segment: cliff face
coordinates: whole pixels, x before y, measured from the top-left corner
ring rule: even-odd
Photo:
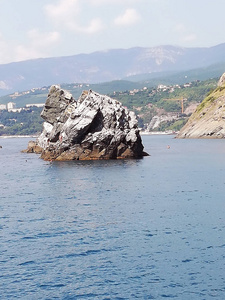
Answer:
[[[37,140],[35,144],[29,143],[27,152],[41,152],[41,157],[45,160],[79,160],[102,159],[141,158],[144,156],[142,141],[137,126],[137,121],[134,113],[129,111],[118,101],[91,91],[84,91],[77,102],[74,100],[71,94],[63,90],[58,86],[52,86],[41,115],[45,121],[43,131]],[[33,147],[29,150],[29,145]]]
[[[203,102],[199,105],[186,124],[181,130],[177,136],[177,138],[225,138],[225,72],[220,79],[217,88],[206,97]]]

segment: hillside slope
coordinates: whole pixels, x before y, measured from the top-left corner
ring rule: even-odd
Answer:
[[[140,74],[148,74],[161,72],[182,71],[205,67],[219,63],[225,62],[225,43],[209,48],[186,48],[170,46],[162,46],[150,48],[142,48],[140,47],[128,49],[117,49],[77,55],[65,57],[45,58],[0,65],[0,95],[5,95],[15,91],[19,91],[56,84],[69,83],[96,83],[128,78]]]
[[[181,130],[177,136],[177,138],[225,138],[225,72],[220,79],[217,88],[206,97],[203,102],[199,105],[186,124]]]

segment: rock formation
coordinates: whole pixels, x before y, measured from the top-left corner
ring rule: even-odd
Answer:
[[[218,87],[205,98],[202,103],[198,106],[196,110],[191,116],[186,124],[181,130],[177,136],[177,138],[225,138],[225,72],[221,77],[218,83]]]
[[[41,115],[44,120],[43,131],[34,144],[32,141],[28,146],[27,152],[34,152],[41,153],[41,157],[45,160],[77,160],[112,159],[135,158],[141,158],[147,153],[143,152],[143,147],[138,128],[137,120],[134,113],[129,111],[124,107],[118,101],[91,91],[84,91],[76,103],[71,94],[63,90],[58,86],[54,85],[50,89],[48,97]]]
[[[218,85],[219,87],[224,85],[225,83],[225,72],[221,77],[218,83]]]

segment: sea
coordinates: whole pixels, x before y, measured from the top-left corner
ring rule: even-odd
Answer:
[[[26,148],[30,138],[0,138],[0,163],[0,299],[66,299],[179,299],[184,300],[225,299],[225,140],[207,139],[175,139],[173,135],[151,135],[142,137],[145,150],[151,155],[138,160],[45,162],[36,154],[20,153]]]

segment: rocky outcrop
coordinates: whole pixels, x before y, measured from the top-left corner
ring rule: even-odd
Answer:
[[[81,160],[106,159],[142,158],[145,154],[138,128],[137,120],[134,113],[129,111],[118,101],[91,91],[84,91],[76,103],[71,94],[54,85],[51,88],[43,110],[41,115],[44,120],[43,131],[35,143],[38,150],[41,148],[41,157],[45,160]],[[32,148],[30,151],[35,153],[35,146],[31,143]],[[29,145],[27,150],[29,152]]]
[[[166,115],[167,114],[156,116],[154,116],[151,120],[148,126],[147,130],[150,131],[157,129],[160,125],[161,124],[165,122],[169,122],[171,121],[178,120],[179,118],[177,113],[169,113]]]
[[[225,138],[225,72],[220,79],[217,88],[206,97],[202,103],[198,106],[196,110],[189,119],[185,126],[181,130],[177,136],[177,138]]]
[[[37,143],[38,142],[33,141],[29,141],[28,144],[28,148],[26,150],[22,150],[22,152],[30,153],[34,153],[41,154],[43,150]]]
[[[218,83],[218,87],[220,87],[224,85],[225,83],[225,72],[221,77]]]

